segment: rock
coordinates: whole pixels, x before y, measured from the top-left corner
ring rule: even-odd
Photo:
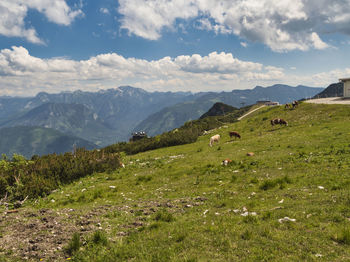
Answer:
[[[249,152],[248,151],[247,156],[254,156],[254,153],[253,152]]]
[[[295,222],[296,220],[297,219],[293,219],[288,217],[283,217],[285,218],[278,219],[279,224],[280,223],[287,222],[289,221],[290,222]]]

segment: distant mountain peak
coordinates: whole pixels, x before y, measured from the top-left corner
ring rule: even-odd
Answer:
[[[237,110],[238,109],[234,107],[220,102],[216,102],[209,110],[209,111],[204,114],[199,118],[201,119],[210,116],[221,116],[233,111]]]
[[[325,89],[321,92],[314,96],[313,98],[320,98],[335,97],[339,97],[343,96],[343,88],[344,86],[342,82],[337,82],[339,83],[334,83],[330,85]]]

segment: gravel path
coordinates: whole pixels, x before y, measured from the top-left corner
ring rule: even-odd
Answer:
[[[341,97],[331,97],[329,98],[325,98],[315,99],[305,100],[304,102],[308,103],[325,104],[350,104],[350,99],[345,99]]]
[[[238,120],[240,120],[250,114],[266,106],[264,105],[263,105],[259,107],[254,109],[255,110],[250,111],[237,119]]]

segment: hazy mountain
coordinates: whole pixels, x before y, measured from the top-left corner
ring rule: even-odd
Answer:
[[[0,97],[0,124],[5,121],[14,117],[20,113],[21,112],[22,112],[26,105],[32,98],[9,97]]]
[[[334,83],[330,85],[325,89],[321,92],[314,96],[313,98],[319,98],[336,97],[341,97],[343,96],[343,92],[344,84],[341,82],[337,83]]]
[[[20,154],[28,158],[35,154],[40,155],[46,155],[44,154],[71,152],[73,149],[74,142],[78,148],[83,147],[87,149],[92,149],[98,147],[90,142],[74,136],[69,136],[53,129],[38,127],[12,127],[0,129],[0,154],[5,154],[10,157],[15,153]]]
[[[302,86],[292,87],[284,85],[275,85],[267,88],[257,87],[251,90],[234,90],[230,92],[206,92],[194,94],[187,92],[148,92],[142,89],[128,86],[94,92],[77,91],[73,92],[64,92],[57,94],[50,94],[42,92],[31,98],[0,97],[0,126],[37,126],[48,127],[89,140],[102,146],[119,141],[127,141],[130,137],[132,131],[146,130],[150,136],[179,127],[186,121],[197,119],[211,108],[217,102],[221,102],[237,108],[246,105],[253,104],[258,100],[271,100],[283,103],[306,97],[311,97],[320,92],[322,88],[313,88]]]
[[[265,88],[260,86],[247,90],[234,90],[230,92],[224,92],[216,93],[212,92],[203,94],[191,102],[182,103],[172,106],[167,107],[147,118],[134,128],[134,131],[146,131],[148,135],[152,136],[171,130],[180,126],[187,121],[197,119],[211,108],[215,103],[220,102],[238,108],[247,105],[255,104],[258,100],[267,100],[276,101],[282,104],[296,100],[311,97],[323,90],[323,88],[316,88],[304,86],[298,86],[294,87],[286,85],[275,85]]]
[[[104,127],[113,130],[115,135],[113,142],[127,140],[130,136],[132,129],[145,118],[167,106],[191,100],[198,96],[187,92],[148,92],[142,89],[125,86],[114,89],[103,90],[96,92],[85,92],[81,91],[69,92],[64,92],[57,94],[50,94],[42,92],[31,98],[0,98],[0,103],[9,109],[5,111],[0,111],[0,121],[11,123],[11,127],[16,122],[8,121],[20,118],[23,122],[24,121],[28,111],[44,104],[50,103],[73,104],[79,104],[83,105],[90,110]],[[27,120],[25,125],[37,125]],[[77,135],[75,131],[70,131]],[[110,141],[108,137],[105,141]],[[45,126],[43,123],[39,126]],[[90,136],[84,136],[86,139]]]
[[[46,103],[31,110],[21,116],[3,124],[2,127],[27,126],[38,126],[57,130],[69,135],[77,136],[94,143],[103,146],[116,142],[116,132],[104,125],[104,123],[99,120],[96,113],[94,113],[85,106],[81,104],[50,103]]]

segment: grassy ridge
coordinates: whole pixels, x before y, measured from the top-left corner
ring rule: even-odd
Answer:
[[[350,254],[350,196],[349,189],[350,145],[348,141],[350,125],[350,107],[341,105],[324,105],[302,104],[295,110],[286,110],[282,107],[264,108],[253,113],[241,121],[219,129],[208,135],[199,137],[196,143],[159,149],[125,157],[126,168],[110,173],[104,173],[85,178],[61,189],[65,193],[57,192],[37,202],[35,208],[50,208],[59,211],[65,208],[73,208],[77,218],[94,210],[99,209],[98,226],[94,234],[85,234],[77,229],[80,239],[75,236],[67,247],[67,255],[74,261],[249,261],[348,261]],[[276,117],[284,118],[290,123],[288,127],[271,127],[269,120]],[[208,144],[210,135],[219,133],[222,138],[219,144],[210,148]],[[242,140],[230,140],[228,130],[238,131],[242,136]],[[227,157],[233,160],[230,166],[222,166],[221,161]],[[246,152],[254,152],[254,157],[247,157]]]

